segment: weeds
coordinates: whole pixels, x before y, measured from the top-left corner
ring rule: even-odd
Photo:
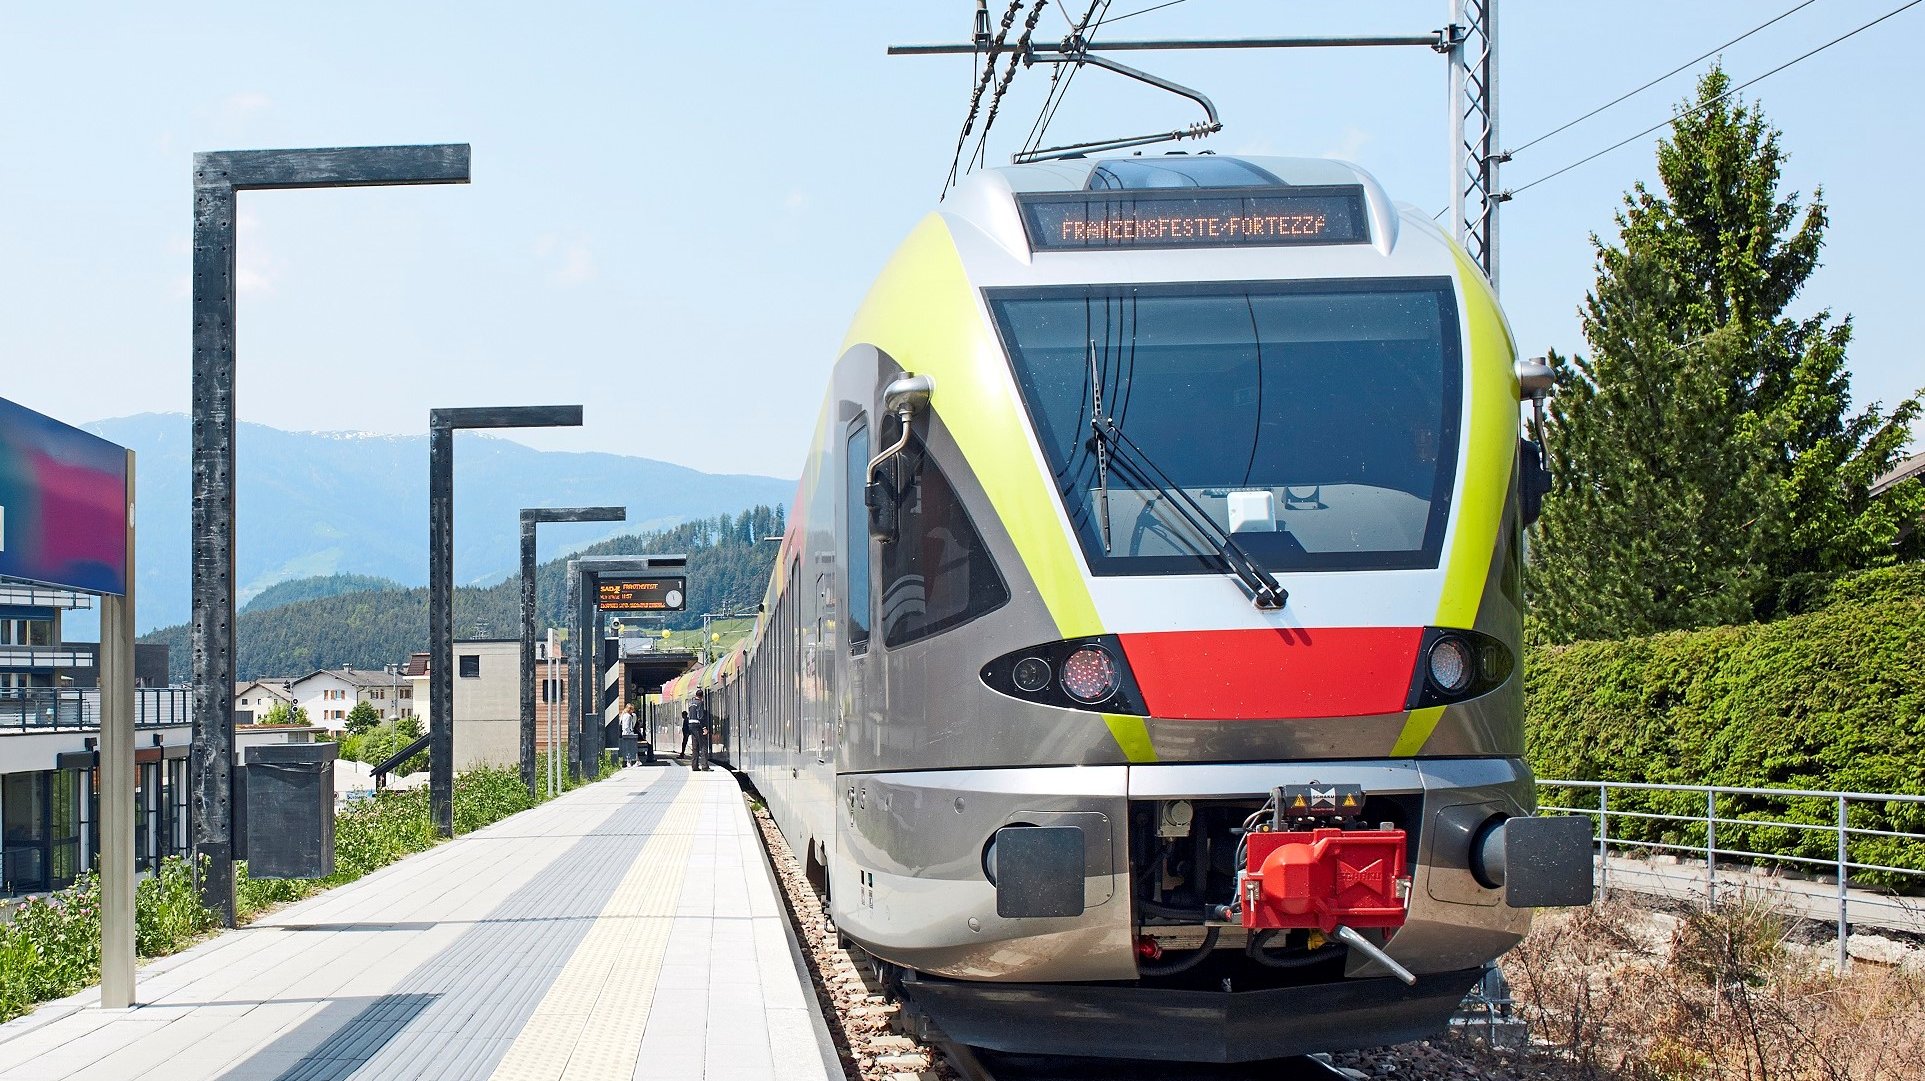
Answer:
[[[1893,1081],[1925,1077],[1925,975],[1864,965],[1839,975],[1824,956],[1788,944],[1789,920],[1756,899],[1740,897],[1671,921],[1616,899],[1540,920],[1537,929],[1503,962],[1521,1012],[1533,1029],[1538,1056],[1553,1060],[1576,1077],[1636,1081]]]

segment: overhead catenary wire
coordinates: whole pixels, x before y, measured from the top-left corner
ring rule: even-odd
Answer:
[[[1000,28],[990,44],[988,51],[988,61],[975,85],[966,117],[957,141],[950,168],[939,199],[945,198],[947,191],[956,181],[963,148],[972,129],[979,110],[982,97],[994,78],[996,61],[1007,34],[1021,8],[1022,0],[1011,0],[1010,5],[1002,19]]]
[[[971,160],[971,167],[983,161],[986,150],[986,141],[1000,110],[1000,104],[1014,78],[1017,69],[1029,51],[1035,27],[1050,0],[1034,0],[1034,4],[1026,18],[1023,31],[1014,47],[1010,50],[1009,59],[1003,75],[992,94],[989,107]]]
[[[1752,36],[1818,1],[1804,0],[1802,2],[1744,33],[1710,49],[1606,103],[1583,114],[1508,151],[1512,155],[1519,153],[1609,109],[1665,81],[1698,63]]]
[[[1591,162],[1657,131],[1705,110],[1760,82],[1925,2],[1925,0],[1911,0],[1904,4],[1856,28],[1723,92],[1715,98],[1679,112],[1670,118],[1516,188],[1502,194],[1508,199]]]
[[[1094,24],[1093,29],[1104,25],[1173,6],[1185,2],[1185,0],[1167,0],[1165,2],[1112,17],[1104,17]]]
[[[1026,152],[1040,145],[1077,72],[1081,70],[1081,64],[1068,65],[1058,64],[1053,68],[1049,90],[1028,135],[1020,148]],[[1080,21],[1073,21],[1069,35],[1064,41],[1065,49],[1080,41],[1087,41],[1087,37],[1095,28],[1099,5],[1105,14],[1113,0],[1092,0]],[[1070,68],[1068,76],[1064,77],[1064,67]]]

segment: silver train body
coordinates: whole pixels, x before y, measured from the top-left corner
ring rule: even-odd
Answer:
[[[837,360],[757,630],[731,655],[664,688],[668,707],[708,709],[718,756],[752,779],[796,853],[825,886],[839,931],[897,969],[910,995],[956,1039],[1012,1050],[1228,1060],[1397,1042],[1436,1029],[1475,979],[1525,933],[1531,913],[1477,861],[1494,825],[1535,810],[1522,733],[1520,551],[1528,462],[1517,437],[1519,386],[1511,337],[1488,284],[1453,241],[1351,164],[1320,160],[1170,156],[1060,162],[980,172],[918,226],[878,278]],[[1396,829],[1407,843],[1399,924],[1364,934],[1416,982],[1312,929],[1253,944],[1234,914],[1243,832],[1281,787],[1352,785],[1367,804],[1351,826]],[[1009,830],[1042,828],[1017,864]]]

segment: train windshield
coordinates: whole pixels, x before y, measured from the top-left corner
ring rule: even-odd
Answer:
[[[1192,521],[1198,509],[1272,571],[1436,567],[1453,484],[1461,400],[1461,363],[1454,293],[1449,278],[1415,279],[990,289],[987,299],[1045,454],[1091,566],[1098,574],[1168,574],[1221,569],[1221,547]],[[1149,465],[1121,459],[1092,434],[1092,416],[1109,418]],[[1194,506],[1188,515],[1171,504],[1186,497]]]

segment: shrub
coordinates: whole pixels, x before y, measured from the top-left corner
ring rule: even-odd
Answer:
[[[1771,623],[1678,632],[1612,642],[1586,642],[1534,650],[1526,667],[1526,726],[1533,767],[1540,776],[1567,779],[1925,794],[1925,568],[1901,567],[1859,575],[1833,585],[1826,608]],[[1827,859],[1835,857],[1835,835],[1819,830],[1719,825],[1719,846]],[[1823,826],[1836,822],[1836,803],[1822,799],[1779,801],[1720,796],[1720,818],[1782,818]],[[1896,838],[1854,838],[1851,856],[1861,862],[1925,869],[1925,844]],[[1925,804],[1852,804],[1850,825],[1925,833]],[[1613,792],[1612,810],[1703,815],[1704,797],[1691,793]],[[1701,846],[1704,828],[1614,816],[1613,834],[1631,839]],[[1917,885],[1917,876],[1863,874],[1866,884]]]

